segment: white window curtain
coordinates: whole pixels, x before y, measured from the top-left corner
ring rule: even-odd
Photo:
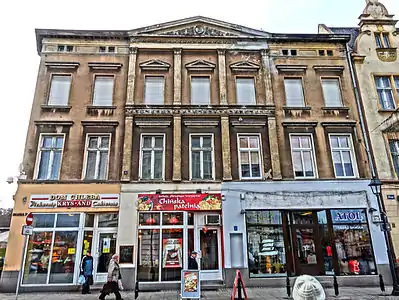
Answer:
[[[114,77],[107,76],[96,76],[95,79],[94,87],[93,100],[93,105],[98,106],[111,106],[113,101],[114,79]]]
[[[196,105],[209,105],[210,103],[210,78],[208,77],[191,77],[191,104]]]
[[[286,99],[286,105],[290,107],[305,107],[303,90],[302,84],[302,80],[298,78],[286,78],[284,80]]]
[[[391,84],[390,77],[376,77],[375,79],[376,83],[377,91],[380,102],[381,105],[383,109],[395,109],[395,103],[392,90]]]
[[[68,105],[71,81],[71,76],[69,75],[55,75],[52,77],[51,84],[48,104],[51,105],[64,106]]]
[[[158,76],[160,77],[146,77],[145,80],[145,104],[150,105],[159,105],[164,104],[164,77]]]
[[[338,79],[330,78],[323,78],[322,81],[322,85],[325,104],[326,107],[342,107],[342,101],[341,97],[340,84]]]
[[[236,79],[237,99],[237,104],[240,105],[256,105],[255,88],[254,78],[238,78]]]

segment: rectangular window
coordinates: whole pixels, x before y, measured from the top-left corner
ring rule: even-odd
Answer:
[[[143,135],[141,141],[141,179],[145,179],[150,180],[156,179],[160,180],[163,179],[164,161],[164,135]]]
[[[254,78],[236,78],[237,103],[239,105],[256,105],[255,86]]]
[[[291,150],[294,173],[295,178],[316,178],[315,165],[315,161],[313,145],[312,137],[309,135],[290,135],[291,146]]]
[[[389,33],[387,32],[377,32],[379,33],[375,33],[375,39],[377,48],[391,48],[390,38],[389,37]]]
[[[304,100],[304,96],[302,83],[302,79],[298,78],[285,78],[284,81],[285,90],[286,98],[286,105],[289,107],[304,107],[305,105]]]
[[[191,170],[190,168],[191,175],[191,179],[196,180],[209,180],[213,179],[213,135],[206,135],[202,136],[198,135],[190,135],[190,144]]]
[[[114,79],[114,77],[110,76],[96,76],[95,79],[94,83],[93,100],[93,105],[96,106],[111,106],[113,101]]]
[[[38,164],[37,179],[42,180],[58,180],[61,166],[62,153],[64,142],[64,136],[51,136],[43,135],[40,141],[38,155]]]
[[[240,177],[243,179],[262,179],[261,170],[261,153],[260,138],[258,135],[248,136],[238,135],[238,144]]]
[[[325,105],[327,107],[342,107],[342,102],[340,86],[339,79],[335,78],[322,78],[322,86]]]
[[[191,77],[191,104],[196,105],[209,105],[210,103],[210,78],[208,77]]]
[[[355,177],[355,161],[353,149],[351,139],[351,135],[330,135],[330,142],[332,158],[334,166],[335,175],[338,179],[338,177]]]
[[[106,136],[88,136],[87,140],[86,151],[86,158],[85,179],[94,180],[105,180],[107,177],[108,164],[109,152],[109,148],[110,136],[108,135]]]
[[[389,143],[391,155],[393,163],[395,170],[396,176],[399,177],[399,140],[390,140]]]
[[[392,89],[390,77],[388,76],[377,76],[379,77],[375,77],[375,79],[377,90],[378,95],[380,103],[383,109],[395,109],[396,106],[395,103]],[[399,87],[398,85],[397,88]]]
[[[150,105],[160,105],[164,104],[164,77],[162,76],[156,76],[158,77],[153,76],[149,76],[145,78],[145,101],[144,99],[145,104]]]
[[[48,103],[49,105],[60,106],[64,106],[68,105],[70,91],[71,83],[71,75],[53,75],[51,81]]]

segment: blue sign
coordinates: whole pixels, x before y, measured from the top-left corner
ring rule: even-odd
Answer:
[[[184,299],[199,299],[201,298],[200,289],[200,272],[197,270],[182,270],[181,273],[181,298]]]
[[[366,217],[363,209],[352,209],[350,210],[331,210],[332,220],[333,224],[352,223],[365,223],[366,221]]]
[[[234,226],[234,231],[238,231],[238,226]]]
[[[387,199],[390,200],[395,200],[395,195],[391,194],[387,194]]]

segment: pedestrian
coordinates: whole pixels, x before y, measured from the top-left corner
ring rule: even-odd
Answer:
[[[196,259],[197,257],[197,252],[192,250],[191,255],[188,259],[188,270],[198,270],[198,264]]]
[[[300,275],[296,280],[293,289],[293,300],[325,300],[326,296],[323,288],[317,279],[311,276],[307,275]]]
[[[80,275],[82,275],[85,277],[85,281],[82,286],[82,294],[91,294],[90,289],[90,285],[94,284],[93,283],[93,258],[91,255],[91,251],[87,249],[86,254],[86,255],[82,258],[80,266]]]
[[[109,262],[107,280],[107,284],[105,285],[104,286],[100,296],[99,299],[103,300],[108,295],[111,293],[115,293],[116,300],[123,300],[120,293],[119,292],[119,286],[118,281],[122,279],[120,271],[119,262],[119,256],[116,254],[114,254]]]

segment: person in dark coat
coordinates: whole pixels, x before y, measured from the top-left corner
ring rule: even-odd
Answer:
[[[90,285],[94,284],[93,283],[93,256],[92,258],[91,253],[88,249],[85,255],[82,260],[80,266],[80,274],[85,276],[85,281],[83,285],[82,286],[82,294],[91,294],[90,289]]]
[[[196,251],[192,251],[191,255],[188,259],[188,270],[198,270],[198,264],[196,259],[197,257],[197,253]]]

